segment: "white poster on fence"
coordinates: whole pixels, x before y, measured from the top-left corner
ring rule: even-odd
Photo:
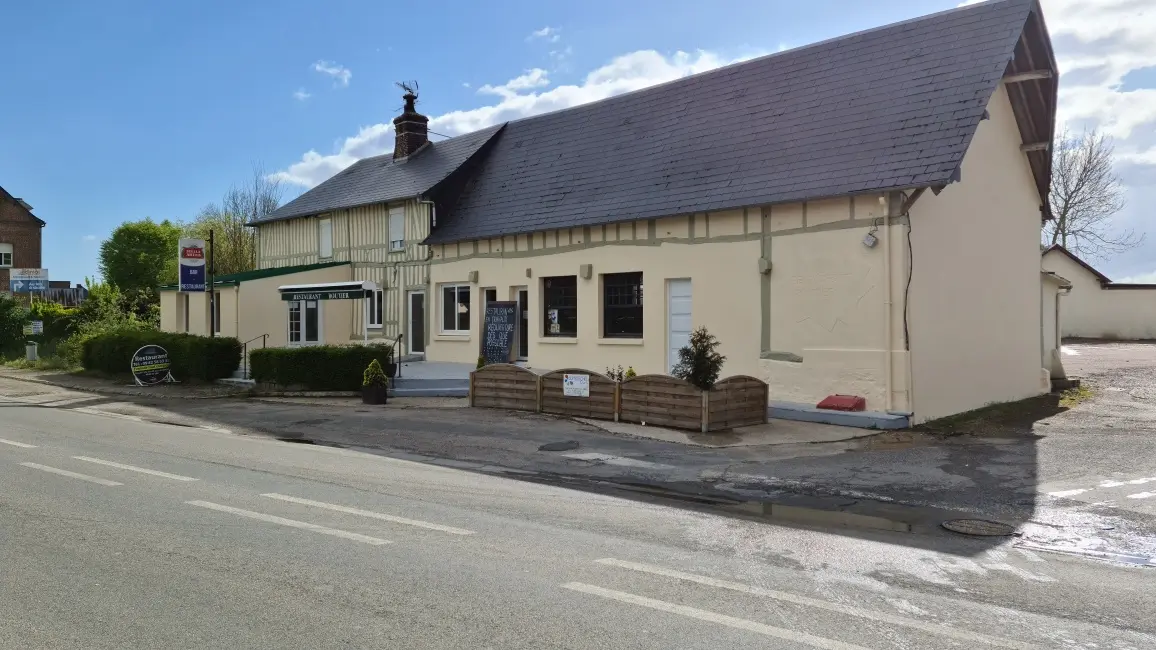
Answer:
[[[564,396],[571,397],[589,397],[589,375],[585,374],[563,374],[563,390]]]

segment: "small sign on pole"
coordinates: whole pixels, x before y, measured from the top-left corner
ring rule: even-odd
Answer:
[[[206,292],[206,243],[204,239],[182,238],[178,241],[179,283],[178,291],[183,292]]]
[[[23,328],[23,335],[28,336],[30,336],[34,334],[32,325],[24,325]]]
[[[155,345],[146,345],[135,352],[131,360],[130,369],[138,386],[154,385],[167,382],[176,382],[171,373],[171,362],[167,351],[162,347]]]
[[[33,320],[30,325],[33,335],[39,335],[43,334],[43,320]]]
[[[563,394],[567,397],[589,397],[589,374],[563,374]]]

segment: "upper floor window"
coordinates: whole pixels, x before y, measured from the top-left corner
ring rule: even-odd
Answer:
[[[577,337],[577,277],[573,276],[543,277],[544,335],[548,337]]]
[[[640,272],[628,273],[604,274],[603,279],[603,336],[609,338],[641,338],[643,334],[643,274]]]
[[[0,268],[7,268],[13,266],[13,248],[12,244],[0,243]]]
[[[405,244],[405,216],[403,207],[394,207],[389,209],[388,224],[388,237],[389,241],[388,248],[389,251],[399,251],[404,250]]]
[[[326,218],[319,220],[318,224],[319,232],[319,259],[331,259],[333,256],[333,232],[331,219]]]

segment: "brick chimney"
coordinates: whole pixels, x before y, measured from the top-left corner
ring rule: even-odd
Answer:
[[[428,141],[428,122],[429,118],[418,113],[415,108],[417,96],[414,91],[407,88],[403,98],[405,102],[403,113],[392,121],[395,127],[395,147],[393,159],[403,159],[416,151]]]

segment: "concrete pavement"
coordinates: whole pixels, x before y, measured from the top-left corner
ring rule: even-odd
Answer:
[[[905,547],[907,535],[865,533],[855,537],[755,522],[321,446],[294,444],[187,426],[144,422],[86,410],[32,407],[8,401],[0,413],[0,648],[288,647],[535,648],[1142,648],[1156,647],[1156,624],[1140,613],[1156,610],[1149,571],[959,538],[937,538],[934,550]]]

